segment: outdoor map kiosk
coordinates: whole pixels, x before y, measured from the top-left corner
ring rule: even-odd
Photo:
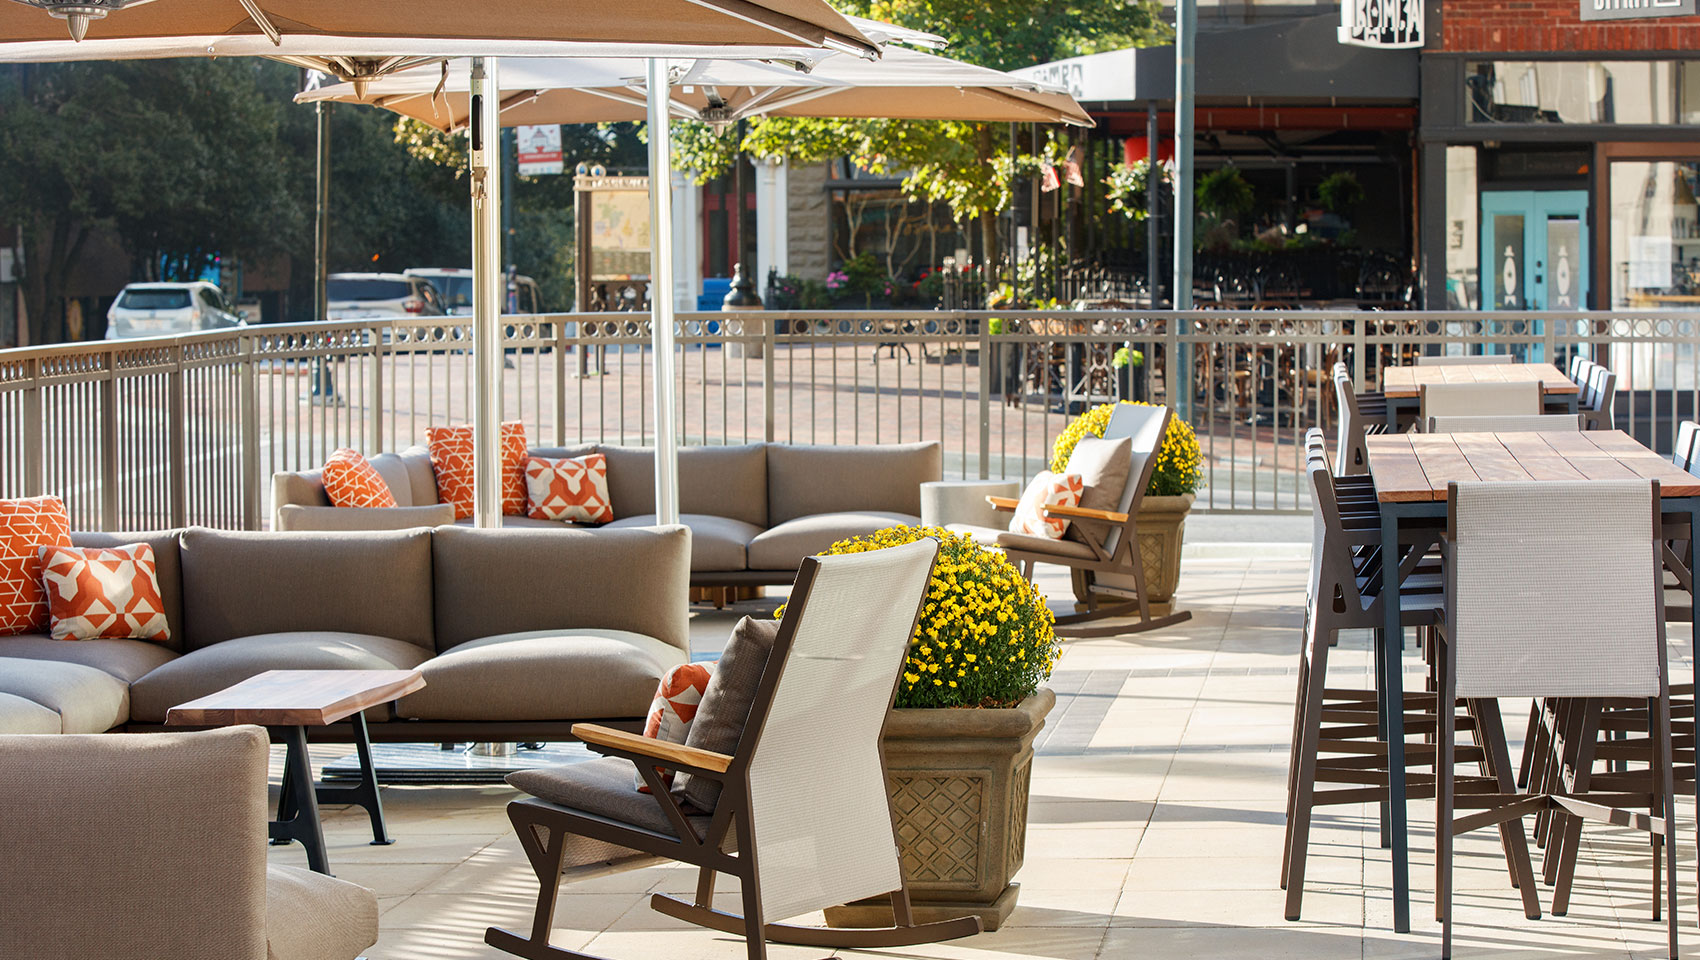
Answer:
[[[593,172],[575,175],[577,257],[576,262],[576,311],[637,311],[649,309],[650,257],[649,177],[645,176],[611,176]]]

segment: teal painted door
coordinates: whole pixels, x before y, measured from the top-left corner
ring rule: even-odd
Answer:
[[[1586,210],[1589,196],[1586,191],[1483,191],[1482,196],[1482,224],[1481,302],[1484,310],[1585,310],[1589,291]],[[1535,362],[1545,359],[1542,347],[1538,344],[1529,347],[1525,359]],[[1543,322],[1535,321],[1531,333],[1544,335]]]

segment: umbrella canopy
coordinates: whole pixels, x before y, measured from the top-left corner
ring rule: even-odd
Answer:
[[[821,47],[863,55],[878,55],[877,44],[822,0],[626,0],[612,7],[595,0],[477,0],[409,0],[405,4],[337,0],[0,0],[0,62],[224,56],[282,57],[345,78],[370,76],[429,58],[475,55],[579,56],[690,55],[665,48]]]
[[[808,73],[755,58],[671,61],[669,107],[673,118],[729,122],[751,116],[830,117],[873,117],[897,119],[1061,123],[1091,127],[1093,121],[1065,90],[947,58],[894,46],[887,48],[878,63],[841,55],[827,55]],[[646,118],[645,60],[624,58],[541,58],[509,61],[502,66],[502,125],[632,121]],[[300,101],[366,102],[450,131],[468,123],[467,71],[456,65],[408,68],[367,84],[335,84],[299,95]]]

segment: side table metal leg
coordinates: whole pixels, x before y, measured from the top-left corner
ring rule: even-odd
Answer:
[[[273,740],[280,740],[286,745],[285,780],[288,786],[284,802],[289,804],[293,815],[287,819],[272,822],[268,827],[272,840],[299,840],[305,848],[310,870],[329,875],[328,862],[304,728],[295,726],[271,728]]]
[[[350,717],[361,773],[360,781],[353,784],[319,784],[315,790],[319,803],[336,804],[354,804],[368,811],[374,838],[370,845],[387,845],[395,842],[387,834],[380,793],[372,757],[367,724],[363,713],[356,713]]]

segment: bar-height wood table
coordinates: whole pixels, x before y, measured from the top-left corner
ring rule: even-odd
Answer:
[[[1412,521],[1433,524],[1447,516],[1450,482],[1599,480],[1644,478],[1659,481],[1663,513],[1686,515],[1700,530],[1700,478],[1686,472],[1620,430],[1562,433],[1386,434],[1366,437],[1370,471],[1380,508],[1382,551],[1382,597],[1397,598],[1401,578],[1412,564],[1398,562],[1402,523],[1409,543]],[[1384,845],[1391,847],[1395,931],[1408,932],[1410,925],[1403,712],[1391,705],[1403,705],[1403,632],[1397,600],[1384,601],[1384,628],[1376,651],[1381,725],[1386,734],[1390,797],[1384,824]],[[1696,548],[1692,541],[1682,562],[1695,570]],[[1413,556],[1419,558],[1426,547],[1420,541],[1412,546]]]
[[[367,810],[373,828],[374,844],[389,844],[363,711],[394,700],[426,686],[418,670],[271,670],[207,696],[168,709],[167,725],[216,726],[251,723],[267,727],[274,742],[282,742],[287,748],[278,816],[268,827],[273,842],[301,841],[313,872],[330,873],[318,806],[320,802],[356,804]],[[362,778],[355,784],[319,784],[313,777],[307,749],[306,726],[325,726],[345,719],[351,720]]]
[[[1382,391],[1386,399],[1386,422],[1389,433],[1396,432],[1399,413],[1417,411],[1420,405],[1421,388],[1424,383],[1469,383],[1540,382],[1543,397],[1550,401],[1564,401],[1570,414],[1577,413],[1580,387],[1550,362],[1499,364],[1448,366],[1396,366],[1384,368],[1381,374]]]

